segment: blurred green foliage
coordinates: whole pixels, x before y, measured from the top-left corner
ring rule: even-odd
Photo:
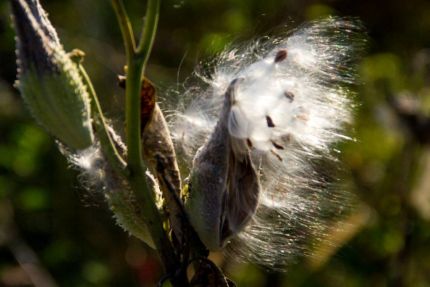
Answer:
[[[329,234],[328,241],[335,242],[329,258],[320,258],[322,263],[313,265],[307,258],[294,263],[285,274],[270,272],[257,266],[218,259],[231,278],[241,286],[430,286],[430,159],[428,145],[420,144],[400,120],[387,101],[391,97],[407,96],[417,101],[419,113],[430,116],[430,2],[423,0],[364,1],[222,0],[163,0],[159,30],[148,70],[149,77],[162,88],[182,82],[199,62],[210,59],[232,41],[239,42],[279,30],[284,26],[293,27],[305,21],[331,15],[359,17],[367,28],[370,40],[368,52],[360,66],[361,82],[356,95],[356,120],[350,132],[358,141],[342,145],[344,167],[348,174],[342,180],[359,199],[363,207],[351,221],[361,223],[347,235]],[[0,4],[0,230],[0,286],[32,286],[29,278],[19,267],[13,250],[5,237],[21,238],[36,253],[42,265],[60,286],[153,286],[162,273],[153,252],[115,226],[101,194],[81,189],[76,172],[70,169],[51,138],[33,121],[12,85],[15,79],[14,33],[11,27],[8,2],[3,0]],[[122,127],[122,91],[115,86],[116,75],[123,72],[124,59],[121,36],[109,1],[59,0],[42,1],[67,50],[78,48],[86,52],[85,65],[94,83],[108,116],[114,120],[113,124]],[[140,25],[145,6],[142,1],[125,0],[134,26]]]

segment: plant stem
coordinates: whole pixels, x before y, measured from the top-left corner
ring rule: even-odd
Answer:
[[[149,187],[145,178],[141,154],[141,146],[140,142],[141,138],[140,131],[140,99],[141,77],[141,72],[143,68],[143,61],[139,60],[132,56],[128,63],[126,90],[126,125],[128,154],[127,157],[127,165],[130,172],[129,177],[130,184],[138,202],[141,207],[142,216],[147,224],[153,240],[156,247],[165,266],[166,271],[173,272],[177,264],[177,260],[170,242],[163,227],[161,217],[156,207]]]
[[[153,46],[154,41],[158,23],[160,4],[160,0],[148,0],[147,6],[147,10],[145,18],[145,22],[143,27],[139,44],[137,48],[136,54],[142,56],[144,60],[145,65],[146,64]]]
[[[176,272],[179,265],[179,261],[174,251],[171,243],[164,229],[161,217],[155,204],[154,199],[146,181],[142,160],[141,141],[140,95],[141,81],[147,60],[148,60],[155,35],[158,20],[159,0],[148,0],[148,9],[146,15],[145,26],[143,30],[143,36],[137,51],[135,44],[132,28],[123,4],[121,0],[112,0],[113,6],[116,13],[123,37],[126,52],[127,62],[126,93],[126,103],[125,107],[126,117],[127,161],[127,167],[130,173],[128,177],[131,187],[135,195],[136,199],[148,228],[166,271],[172,274]]]
[[[138,175],[143,174],[143,164],[141,152],[141,124],[140,111],[141,101],[140,97],[141,81],[143,66],[143,62],[131,56],[127,60],[126,96],[126,102],[125,106],[126,110],[126,128],[127,150],[127,161],[128,167],[133,174]]]
[[[85,84],[88,88],[91,102],[91,107],[92,113],[94,113],[96,117],[96,131],[98,135],[104,155],[105,155],[109,163],[114,169],[116,172],[120,173],[124,176],[126,175],[125,162],[116,148],[115,144],[109,132],[107,123],[104,117],[102,109],[96,93],[91,81],[83,66],[80,64],[78,65],[79,71]]]
[[[126,52],[126,53],[128,59],[129,55],[133,55],[136,47],[131,25],[124,6],[123,2],[120,0],[112,0],[112,4],[114,9],[117,16],[117,20],[118,20],[122,35]]]

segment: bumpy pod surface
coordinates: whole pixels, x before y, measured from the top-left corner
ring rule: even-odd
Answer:
[[[93,134],[90,115],[90,101],[87,88],[83,83],[76,64],[72,62],[60,43],[55,30],[47,18],[46,14],[37,0],[11,0],[12,10],[17,36],[18,80],[17,85],[26,104],[37,121],[64,144],[73,149],[83,149],[89,147],[93,141]]]

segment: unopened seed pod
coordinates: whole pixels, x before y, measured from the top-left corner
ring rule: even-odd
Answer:
[[[225,94],[223,107],[216,127],[208,140],[195,156],[189,182],[189,191],[185,198],[185,206],[190,222],[207,248],[211,250],[216,250],[222,248],[230,238],[242,230],[251,218],[257,208],[258,198],[260,187],[258,175],[251,161],[249,151],[246,140],[235,138],[230,135],[228,126],[229,118],[234,101],[235,90],[241,79],[236,79],[230,85]]]
[[[17,36],[18,79],[17,86],[26,104],[37,121],[64,144],[73,149],[83,149],[89,147],[93,141],[93,134],[90,115],[90,101],[87,88],[82,81],[77,66],[67,55],[59,41],[55,30],[49,21],[38,0],[11,0],[12,10]]]

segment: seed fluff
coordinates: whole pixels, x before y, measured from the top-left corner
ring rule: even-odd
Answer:
[[[66,156],[71,166],[80,172],[79,180],[83,187],[90,192],[97,192],[97,195],[103,195],[114,216],[116,223],[131,235],[135,236],[149,245],[150,247],[155,248],[152,238],[151,238],[145,222],[140,216],[141,212],[128,182],[116,174],[109,165],[104,156],[99,142],[96,142],[88,148],[77,152],[73,152],[60,143],[58,143],[60,151]],[[152,184],[157,207],[161,210],[161,195],[157,181],[151,173],[147,170],[146,175],[148,181]],[[109,125],[108,127],[109,131],[117,146],[125,153],[125,147],[121,139]]]
[[[364,30],[358,20],[346,18],[329,18],[308,23],[279,37],[266,38],[224,51],[214,62],[213,74],[208,76],[196,73],[197,77],[205,83],[203,87],[193,84],[190,88],[185,84],[185,92],[174,112],[169,118],[172,133],[179,155],[190,164],[198,149],[206,143],[218,121],[226,90],[234,80],[238,80],[231,109],[228,115],[228,130],[231,137],[243,140],[247,144],[232,148],[250,148],[253,164],[258,168],[262,188],[257,209],[249,224],[231,241],[227,248],[230,254],[273,268],[283,268],[297,255],[309,253],[305,243],[310,238],[322,238],[330,223],[326,215],[342,212],[349,199],[319,172],[326,166],[325,161],[335,162],[333,144],[350,138],[344,134],[344,129],[351,121],[353,104],[351,98],[357,77],[356,72],[357,61],[365,48]],[[236,155],[247,151],[235,150]]]

